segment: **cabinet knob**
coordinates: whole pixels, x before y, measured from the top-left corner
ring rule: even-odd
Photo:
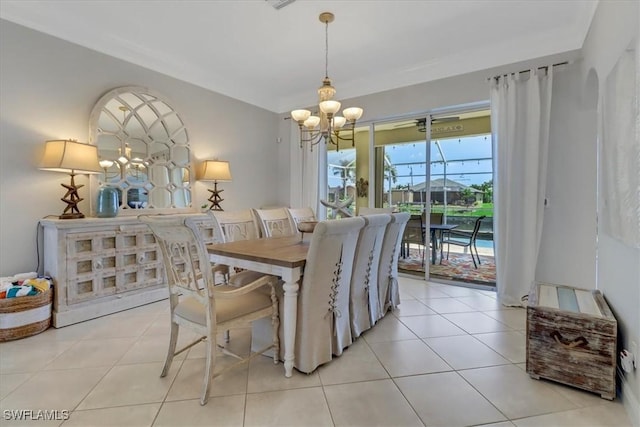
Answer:
[[[142,263],[146,262],[146,256],[144,255],[140,255],[138,258],[138,263]]]
[[[100,260],[96,260],[94,263],[94,268],[97,270],[101,270],[103,267],[103,265],[101,261]]]

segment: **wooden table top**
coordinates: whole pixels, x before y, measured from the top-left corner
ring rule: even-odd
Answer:
[[[207,245],[208,253],[251,261],[261,262],[291,268],[304,266],[309,246],[309,242],[302,241],[298,235],[293,237],[285,237],[245,240],[223,243]]]

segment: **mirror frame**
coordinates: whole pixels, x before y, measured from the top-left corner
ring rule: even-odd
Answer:
[[[120,127],[117,137],[125,144],[128,139],[140,143],[140,135],[130,135],[123,130],[130,118],[123,121],[115,118],[113,114],[106,110],[106,106],[114,99],[125,106],[129,104],[120,97],[129,93],[143,101],[147,96],[162,103],[172,111],[168,113],[161,113],[160,117],[173,116],[173,120],[177,120],[180,124],[176,129],[172,129],[172,134],[182,133],[186,140],[184,144],[180,144],[177,148],[184,147],[188,152],[187,163],[179,168],[186,169],[190,180],[184,182],[184,188],[188,193],[188,204],[183,207],[162,207],[136,208],[125,205],[119,208],[119,215],[138,215],[144,212],[165,213],[194,212],[194,184],[195,180],[193,163],[194,157],[190,144],[188,131],[181,117],[164,96],[155,91],[145,87],[137,86],[125,86],[110,90],[100,97],[92,109],[89,122],[90,130],[90,143],[98,146],[98,151],[100,155],[99,141],[101,134],[99,120],[105,111]],[[136,188],[147,187],[154,182],[147,177],[133,188],[128,182],[121,182],[127,178],[123,178],[115,185],[121,193]],[[102,175],[93,175],[90,182],[95,185],[96,190],[92,192],[94,197],[101,182]],[[135,112],[150,104],[144,102],[135,107],[133,112],[137,122],[145,121]],[[143,143],[150,146],[156,143],[149,136],[151,129],[146,129]],[[169,146],[169,152],[173,151],[174,146]],[[153,112],[158,116],[159,112],[152,108]],[[176,203],[171,196],[171,204]],[[173,142],[169,135],[169,142]],[[162,126],[166,125],[163,119]],[[120,138],[124,134],[124,139]],[[168,141],[158,141],[162,143]]]

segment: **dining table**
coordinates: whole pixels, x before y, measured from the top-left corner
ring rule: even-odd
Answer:
[[[210,261],[216,263],[278,276],[282,279],[284,292],[283,303],[283,313],[281,321],[283,329],[284,368],[286,377],[291,377],[293,371],[295,342],[297,318],[297,305],[299,284],[305,264],[309,243],[298,235],[290,237],[277,237],[236,241],[206,245]]]

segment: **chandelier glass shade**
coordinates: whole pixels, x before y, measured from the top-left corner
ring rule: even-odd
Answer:
[[[342,116],[337,115],[342,105],[339,101],[333,99],[336,92],[328,75],[328,24],[334,20],[334,15],[328,11],[319,15],[319,20],[325,24],[325,77],[321,86],[318,90],[318,112],[314,115],[311,111],[304,109],[291,110],[291,118],[298,123],[300,134],[300,147],[307,143],[313,152],[313,147],[322,141],[335,145],[338,150],[340,141],[350,141],[353,147],[355,143],[354,132],[356,122],[363,115],[363,109],[358,107],[345,108],[342,112]]]

